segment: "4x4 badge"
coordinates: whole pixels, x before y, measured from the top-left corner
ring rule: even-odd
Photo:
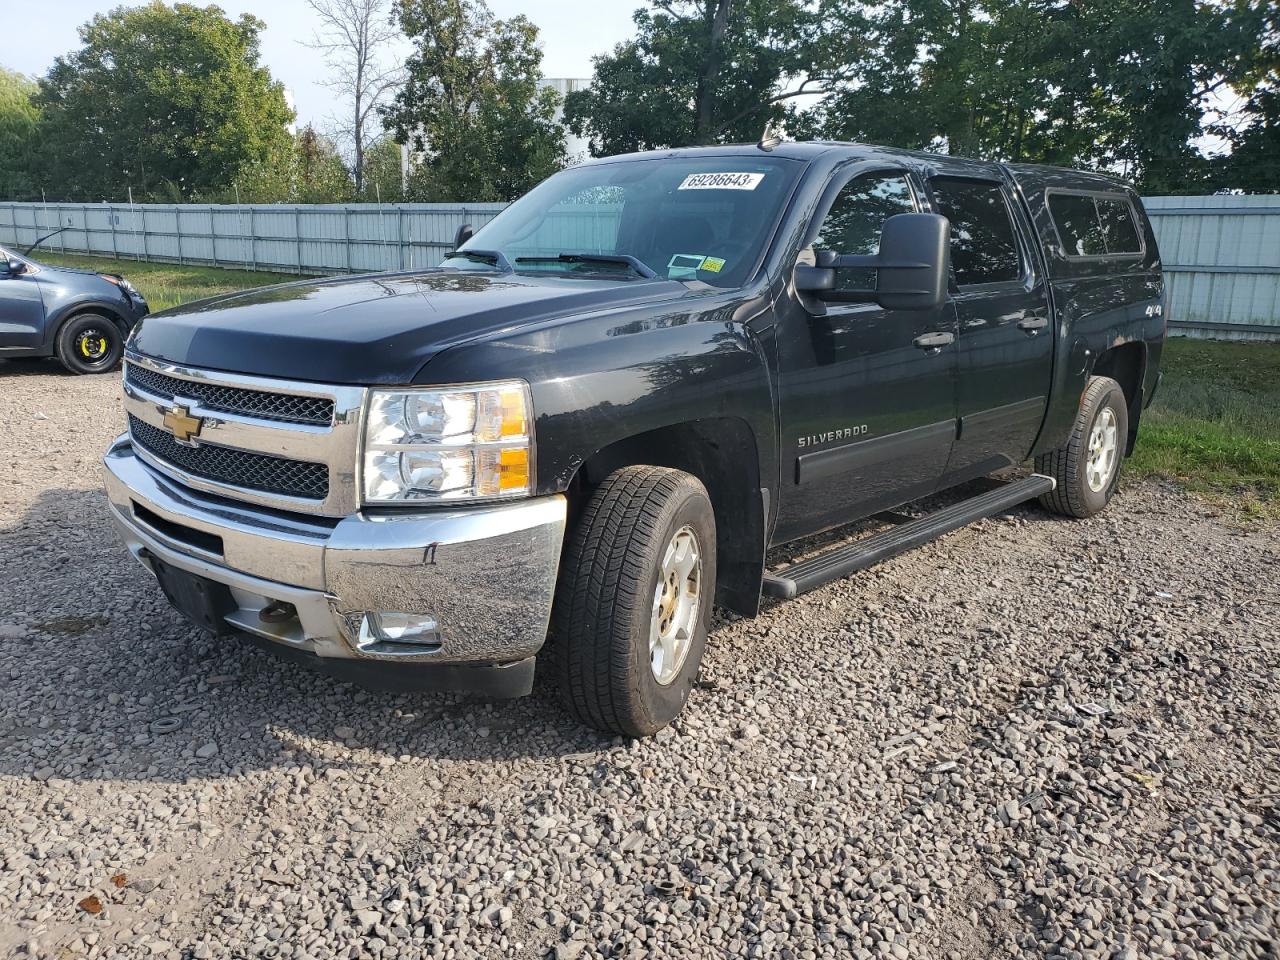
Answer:
[[[176,405],[165,412],[163,419],[163,425],[174,437],[178,441],[185,444],[191,444],[192,439],[199,435],[203,425],[202,418],[192,416],[188,408],[184,406]]]

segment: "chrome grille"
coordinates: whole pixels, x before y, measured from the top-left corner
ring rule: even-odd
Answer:
[[[148,357],[131,350],[126,354],[127,368],[123,384],[125,408],[136,450],[149,467],[192,489],[268,508],[329,517],[347,517],[360,508],[357,460],[366,387],[347,385],[332,385],[188,367]],[[194,447],[174,441],[168,420],[177,413],[198,420]],[[324,422],[302,422],[302,417],[321,418]]]
[[[206,480],[285,496],[324,500],[328,494],[328,468],[323,464],[288,459],[207,444],[191,447],[179,443],[169,434],[130,414],[129,427],[133,442],[151,455],[188,473]]]
[[[127,363],[126,382],[163,399],[172,400],[176,397],[199,401],[206,409],[280,422],[319,425],[330,425],[334,418],[334,403],[332,399],[261,391],[206,382],[184,380],[132,363]]]

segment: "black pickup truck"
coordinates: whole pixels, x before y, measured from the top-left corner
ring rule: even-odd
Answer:
[[[763,595],[788,598],[1030,498],[1063,515],[1084,518],[1106,507],[1155,385],[1165,331],[1160,257],[1138,196],[1102,175],[828,142],[660,151],[590,162],[553,176],[473,235],[467,226],[439,269],[293,283],[200,302],[142,320],[127,345],[124,385],[128,430],[105,454],[108,498],[126,541],[176,607],[208,631],[238,635],[365,684],[520,695],[532,689],[535,659],[552,672],[570,710],[588,725],[636,737],[658,731],[683,709],[700,668],[713,601],[746,617],[757,614]],[[775,570],[765,562],[770,548],[1000,472],[1015,475],[942,508]]]

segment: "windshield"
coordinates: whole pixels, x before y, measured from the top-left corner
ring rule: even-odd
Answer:
[[[650,276],[675,280],[698,280],[717,287],[737,287],[748,280],[804,165],[796,161],[764,156],[724,155],[700,158],[680,157],[599,163],[573,168],[550,178],[498,215],[460,249],[471,252],[471,257],[453,256],[443,265],[460,269],[513,269],[524,272],[639,278]]]

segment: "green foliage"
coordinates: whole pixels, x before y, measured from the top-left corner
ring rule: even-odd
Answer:
[[[51,195],[80,200],[120,199],[132,188],[135,199],[196,199],[228,188],[242,171],[255,164],[271,165],[289,152],[287,125],[293,119],[282,88],[259,63],[259,34],[265,24],[248,14],[233,22],[218,8],[179,3],[170,7],[157,0],[149,4],[98,15],[80,29],[81,49],[57,59],[39,87],[43,170]]]
[[[593,156],[660,147],[757,140],[767,120],[782,116],[782,104],[794,91],[781,89],[786,78],[807,68],[809,48],[820,23],[806,3],[797,0],[672,0],[635,12],[636,37],[595,60],[595,75],[590,88],[568,95],[565,107],[565,122],[576,135],[588,138]]]
[[[797,125],[830,136],[919,148],[942,148],[953,154],[1102,168],[1136,180],[1150,193],[1202,190],[1208,164],[1191,142],[1200,134],[1210,92],[1221,83],[1222,65],[1253,38],[1237,27],[1230,8],[1189,0],[894,0],[866,8],[825,0],[824,21],[830,26],[817,53],[822,67],[840,75],[835,94],[812,116],[798,119]]]
[[[1213,126],[1213,132],[1226,139],[1230,146],[1229,153],[1216,159],[1213,164],[1214,186],[1220,189],[1239,190],[1250,193],[1280,192],[1280,4],[1266,0],[1252,0],[1233,9],[1233,26],[1242,37],[1257,37],[1259,42],[1242,44],[1240,56],[1231,63],[1227,75],[1234,90],[1241,92],[1244,101],[1240,109]]]
[[[205,196],[206,201],[224,203],[338,203],[354,199],[354,187],[348,170],[333,141],[307,125],[292,138],[286,150],[269,163],[256,162],[243,168],[231,187]]]
[[[328,203],[349,201],[354,195],[354,187],[346,166],[333,141],[319,134],[309,125],[300,131],[296,139],[294,153],[295,181],[294,200],[303,203]]]
[[[392,15],[415,47],[406,65],[407,81],[382,116],[397,141],[410,144],[418,160],[410,182],[410,198],[425,201],[505,201],[514,199],[564,164],[564,131],[554,120],[556,93],[538,88],[542,55],[537,45],[537,29],[525,16],[496,20],[483,0],[399,0]]]
[[[1096,168],[1128,177],[1149,193],[1208,192],[1214,189],[1280,190],[1280,67],[1280,14],[1274,0],[883,0],[867,5],[831,0],[652,0],[635,14],[636,37],[597,59],[592,87],[567,97],[566,124],[599,155],[649,148],[756,139],[768,117],[778,118],[795,94],[816,90],[830,94],[816,109],[788,109],[787,127],[795,137],[853,140],[988,158]],[[1229,89],[1243,94],[1245,108],[1213,129],[1240,153],[1237,161],[1208,159],[1196,145],[1219,97]]]
[[[388,137],[384,137],[367,148],[364,153],[363,186],[359,199],[369,202],[401,202],[406,199],[403,188],[401,166],[401,147]]]
[[[1152,406],[1144,414],[1134,455],[1125,468],[1135,476],[1157,476],[1177,481],[1188,488],[1257,513],[1280,516],[1280,344],[1202,341],[1178,338],[1167,342],[1162,362],[1165,378]]]
[[[32,156],[36,149],[36,138],[38,111],[33,100],[38,86],[23,75],[0,67],[0,196],[33,197],[38,193],[31,175],[33,165]]]

